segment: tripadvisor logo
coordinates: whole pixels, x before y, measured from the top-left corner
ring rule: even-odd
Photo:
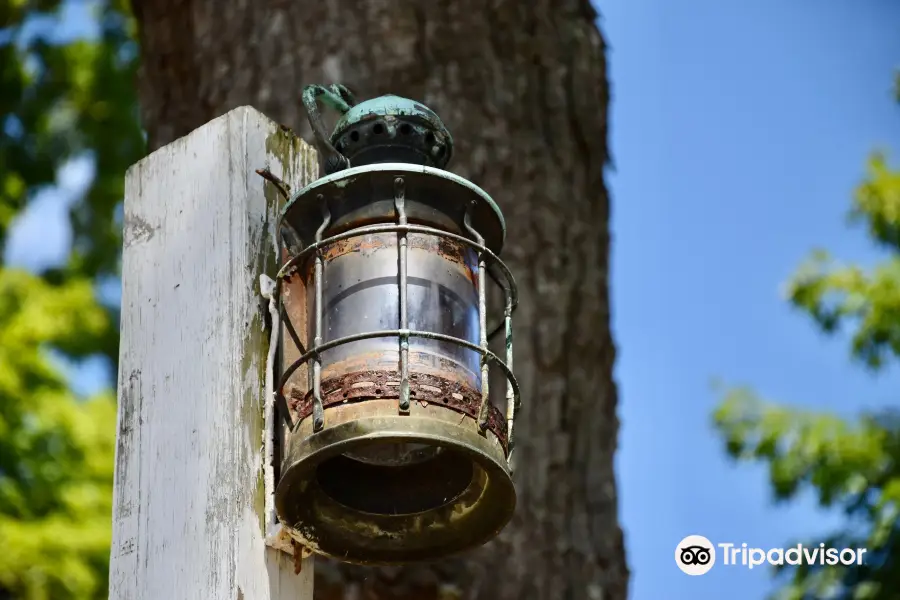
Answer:
[[[685,573],[693,576],[706,574],[716,563],[718,549],[722,565],[727,566],[743,566],[749,569],[766,564],[775,566],[790,565],[862,565],[866,549],[845,548],[841,549],[826,547],[823,542],[816,546],[805,546],[801,544],[788,548],[773,548],[766,550],[749,546],[745,543],[740,544],[726,543],[713,544],[709,539],[698,535],[689,535],[678,544],[675,551],[676,564]]]
[[[675,553],[676,564],[684,573],[694,576],[706,574],[716,563],[716,550],[711,541],[701,535],[689,535],[682,540],[676,548]]]

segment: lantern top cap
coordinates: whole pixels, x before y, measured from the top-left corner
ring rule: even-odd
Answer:
[[[335,140],[352,126],[369,119],[381,117],[407,117],[417,119],[450,138],[449,132],[437,114],[423,104],[406,98],[391,94],[387,94],[360,103],[353,106],[340,118],[335,127],[332,139]]]
[[[325,173],[329,174],[351,167],[382,163],[406,163],[444,169],[453,155],[453,142],[451,134],[437,114],[426,106],[416,101],[391,94],[384,95],[357,103],[353,95],[345,86],[337,85],[330,86],[310,85],[304,89],[303,100],[323,161]],[[325,131],[317,102],[318,98],[341,114],[330,136]]]
[[[351,107],[339,119],[331,136],[331,141],[340,152],[349,159],[352,166],[384,162],[406,162],[442,168],[449,164],[453,151],[453,141],[450,132],[435,112],[419,102],[391,94],[364,101]]]

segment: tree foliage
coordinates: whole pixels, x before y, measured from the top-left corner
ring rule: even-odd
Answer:
[[[778,596],[792,600],[828,598],[889,600],[900,596],[900,410],[861,415],[853,422],[833,415],[792,409],[763,401],[748,389],[729,391],[713,417],[731,455],[739,460],[768,463],[771,485],[778,500],[791,500],[803,489],[812,489],[823,506],[843,510],[847,526],[822,540],[826,546],[867,548],[866,560],[862,566],[785,566],[788,582]],[[887,156],[878,152],[870,158],[865,179],[856,190],[850,214],[851,220],[864,226],[873,242],[887,251],[888,257],[872,268],[838,262],[823,251],[817,251],[797,272],[787,288],[791,304],[809,316],[823,332],[848,331],[851,335],[851,357],[867,368],[877,370],[900,359],[900,171],[891,168]],[[896,91],[900,102],[900,77]]]
[[[37,193],[52,186],[60,167],[73,158],[88,155],[96,165],[96,175],[86,193],[71,204],[72,247],[66,262],[34,274],[0,264],[0,447],[0,596],[27,599],[101,598],[106,596],[115,436],[115,398],[110,390],[88,399],[74,395],[53,356],[54,352],[76,360],[99,354],[114,359],[118,346],[117,308],[101,304],[96,293],[96,283],[118,275],[121,225],[117,220],[125,168],[143,155],[144,142],[137,118],[133,78],[137,62],[132,23],[122,0],[92,2],[93,17],[87,25],[98,31],[76,31],[62,18],[77,2],[61,3],[57,0],[0,0],[0,249],[5,246],[11,226]]]
[[[109,392],[87,400],[76,399],[59,373],[49,361],[45,349],[49,346],[75,351],[110,326],[108,314],[96,303],[91,285],[83,279],[56,286],[19,270],[0,270],[0,354],[0,546],[0,587],[20,598],[101,598],[105,593],[105,574],[108,557],[115,428],[115,401]]]

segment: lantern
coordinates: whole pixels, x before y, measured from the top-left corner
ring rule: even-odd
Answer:
[[[515,494],[509,463],[519,391],[512,371],[512,315],[517,302],[514,280],[498,257],[506,235],[503,215],[489,195],[471,182],[444,170],[453,153],[452,136],[435,113],[415,101],[389,95],[356,104],[344,86],[308,86],[302,95],[326,175],[291,195],[279,219],[283,264],[277,280],[284,323],[281,373],[276,392],[281,407],[289,405],[296,421],[291,418],[275,498],[277,515],[292,537],[312,551],[352,563],[385,564],[430,560],[478,546],[499,533],[515,511]],[[505,414],[492,402],[505,396],[490,393],[490,367],[498,369],[506,376]],[[505,300],[489,326],[487,280],[497,282]],[[342,114],[332,134],[326,135],[318,105],[321,100]],[[494,334],[505,335],[505,355],[502,359],[488,348]]]

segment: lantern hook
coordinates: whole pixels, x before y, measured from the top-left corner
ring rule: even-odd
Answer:
[[[328,175],[349,168],[350,164],[349,160],[338,151],[331,143],[327,134],[318,103],[320,96],[324,103],[342,114],[346,114],[355,103],[355,98],[348,88],[339,84],[334,84],[328,88],[320,85],[309,85],[304,88],[302,95],[302,101],[307,113],[308,120],[312,129],[317,147],[321,157],[324,172]]]

